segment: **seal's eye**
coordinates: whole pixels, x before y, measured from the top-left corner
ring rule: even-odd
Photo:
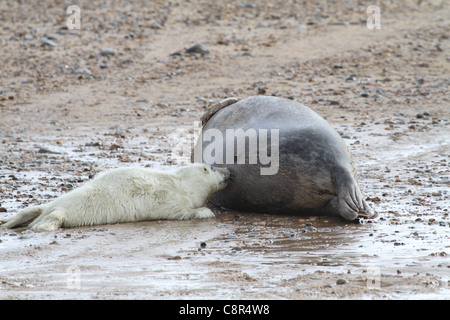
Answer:
[[[204,170],[205,173],[209,173],[208,169],[205,167]]]

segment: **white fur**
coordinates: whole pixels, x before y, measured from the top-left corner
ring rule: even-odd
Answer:
[[[115,169],[103,174],[82,186],[69,192],[46,204],[22,210],[15,216],[5,222],[4,226],[10,228],[29,225],[33,230],[41,230],[52,231],[62,227],[75,227],[89,225],[109,224],[160,219],[177,219],[206,218],[215,216],[211,210],[203,206],[210,195],[226,186],[225,180],[230,175],[226,169],[212,169],[209,165],[201,164],[193,164],[176,170],[166,171],[134,167]]]

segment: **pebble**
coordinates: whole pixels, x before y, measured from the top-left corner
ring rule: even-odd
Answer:
[[[92,147],[97,147],[101,146],[101,143],[99,142],[88,142],[90,143],[86,143],[85,146]]]
[[[101,55],[104,56],[109,56],[116,55],[117,51],[111,48],[102,48],[100,52]]]
[[[40,40],[42,41],[40,41],[43,46],[55,47],[57,46],[56,43],[48,39],[44,38],[42,39]]]
[[[38,151],[38,153],[50,153],[54,154],[57,153],[46,148],[40,147]]]
[[[75,73],[76,74],[83,74],[92,75],[92,73],[89,69],[85,68],[80,68],[76,70]]]
[[[343,279],[338,279],[336,282],[337,285],[342,285],[347,283],[347,280]]]
[[[210,53],[209,49],[205,46],[201,44],[197,44],[193,46],[187,49],[186,49],[185,53],[188,54],[197,54],[206,55]]]
[[[198,97],[198,100],[202,102],[209,103],[214,103],[214,100],[205,98],[203,97]]]

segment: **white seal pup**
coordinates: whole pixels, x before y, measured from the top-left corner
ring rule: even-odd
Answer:
[[[228,169],[215,168],[205,164],[194,164],[172,170],[160,170],[145,168],[130,167],[115,169],[102,174],[80,187],[69,192],[46,204],[28,208],[21,210],[18,214],[3,222],[4,227],[11,228],[29,226],[32,230],[41,231],[54,231],[61,227],[65,228],[116,223],[163,219],[185,219],[214,217],[213,212],[204,206],[209,196],[226,187],[229,176]]]

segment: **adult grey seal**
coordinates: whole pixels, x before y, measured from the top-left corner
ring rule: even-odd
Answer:
[[[286,99],[268,96],[254,96],[239,101],[234,98],[223,101],[206,113],[202,118],[203,125],[202,132],[194,149],[192,161],[203,162],[219,167],[226,167],[232,172],[229,187],[211,196],[211,202],[216,205],[230,209],[277,214],[316,214],[339,215],[348,220],[353,220],[359,217],[371,218],[375,214],[363,198],[358,185],[355,171],[350,155],[344,142],[340,136],[321,116],[302,104]]]

